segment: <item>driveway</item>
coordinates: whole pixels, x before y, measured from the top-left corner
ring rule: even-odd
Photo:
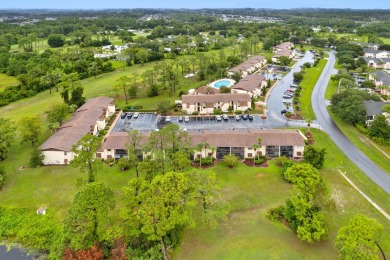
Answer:
[[[313,62],[313,54],[307,50],[304,57],[298,61],[287,75],[282,78],[272,90],[268,99],[267,104],[267,114],[266,125],[274,127],[297,126],[303,126],[307,124],[303,121],[288,121],[280,112],[284,109],[288,109],[283,103],[283,94],[286,90],[290,89],[290,85],[293,80],[293,73],[298,72],[301,70],[300,66],[307,62]],[[288,110],[293,112],[292,103]],[[290,98],[289,101],[293,101]]]
[[[335,56],[333,52],[330,52],[328,61],[322,73],[313,90],[311,99],[314,112],[317,118],[317,122],[321,125],[321,129],[325,131],[339,148],[343,151],[346,156],[350,159],[374,182],[386,192],[390,195],[390,175],[383,171],[353,144],[350,141],[340,130],[335,124],[331,118],[326,108],[325,92],[333,70],[335,62]]]

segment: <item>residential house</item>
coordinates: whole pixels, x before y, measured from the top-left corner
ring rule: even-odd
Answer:
[[[246,77],[247,75],[252,73],[264,66],[267,62],[266,58],[262,56],[255,56],[250,58],[244,62],[228,70],[228,75],[230,76],[236,73],[240,73],[242,77]]]
[[[201,143],[209,145],[200,151],[194,151],[192,158],[201,157],[203,158],[211,156],[217,159],[221,159],[228,154],[234,154],[240,158],[252,158],[257,155],[261,156],[274,157],[284,156],[292,158],[302,158],[305,144],[303,135],[299,131],[293,130],[259,129],[241,129],[237,130],[192,130],[188,131],[191,146],[194,147]],[[126,132],[115,132],[108,135],[105,139],[96,157],[105,159],[114,158],[127,158],[127,149],[128,137]],[[139,149],[146,143],[150,133],[144,131],[144,137],[141,141]],[[255,150],[251,146],[257,144],[260,137],[262,141],[259,148]]]
[[[105,128],[106,124],[106,118],[114,114],[115,112],[114,98],[102,97],[99,97],[90,99],[78,109],[75,112],[72,118],[62,124],[53,135],[46,140],[39,148],[44,156],[43,165],[59,165],[68,164],[75,156],[73,152],[71,152],[72,146],[76,144],[84,135],[89,134],[97,135],[99,131]]]
[[[390,56],[390,52],[385,50],[380,50],[368,49],[364,49],[365,55],[364,53],[364,57],[371,58],[389,58]]]
[[[244,93],[248,94],[252,97],[257,97],[261,95],[261,92],[262,88],[267,86],[267,82],[265,77],[262,75],[258,73],[256,73],[248,76],[242,79],[236,84],[232,87],[231,88],[231,93]]]
[[[257,155],[261,156],[262,155],[269,157],[276,157],[283,156],[297,158],[302,158],[305,144],[303,137],[298,131],[292,130],[262,129],[242,129],[238,130],[215,130],[189,131],[192,146],[195,146],[200,143],[206,143],[210,146],[204,148],[202,151],[194,151],[194,157],[206,157],[211,156],[217,159],[223,159],[224,156],[228,154],[233,154],[240,158],[252,158]],[[252,147],[252,145],[258,144],[258,139],[261,138],[262,140],[260,148],[255,151]]]
[[[382,110],[382,109],[385,104],[390,104],[386,102],[377,102],[370,100],[368,101],[364,101],[364,105],[366,110],[367,117],[366,115],[366,122],[365,122],[367,126],[370,126],[372,121],[374,120],[377,115],[384,114]]]
[[[383,95],[390,96],[390,74],[387,73],[379,70],[369,74],[369,79],[374,81],[375,84],[378,88],[378,90],[382,96]]]
[[[372,68],[381,69],[390,69],[390,58],[379,58],[363,57],[366,62],[367,62],[367,66]]]
[[[245,111],[249,108],[251,108],[251,95],[242,93],[231,94],[229,93],[223,94],[219,94],[209,95],[208,94],[188,95],[182,95],[182,110],[186,111],[187,114],[191,114],[197,112],[200,114],[212,114],[214,111],[214,109],[219,109],[223,111],[223,112],[227,112],[230,108],[234,111],[238,110]]]
[[[280,44],[273,47],[273,52],[276,54],[272,57],[272,61],[276,63],[278,63],[280,58],[284,56],[289,58],[292,59],[295,55],[294,44],[290,42],[284,42]]]

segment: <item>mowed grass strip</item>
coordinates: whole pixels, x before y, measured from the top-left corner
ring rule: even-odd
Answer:
[[[327,62],[327,60],[321,60],[318,64],[318,65],[319,66],[306,69],[305,70],[304,77],[300,85],[303,88],[301,93],[300,102],[301,111],[297,112],[306,120],[315,120],[316,118],[314,112],[312,108],[311,99],[312,92]]]
[[[19,82],[16,78],[16,77],[5,75],[7,74],[0,73],[0,91],[3,91],[5,88],[10,87],[16,86],[20,83]]]
[[[343,121],[335,115],[329,110],[329,114],[338,127],[348,139],[364,153],[368,157],[378,165],[381,169],[390,174],[390,159],[380,152],[376,147],[372,145],[373,144],[366,139],[369,139],[354,126],[350,124]],[[390,147],[376,144],[380,149],[390,156]]]

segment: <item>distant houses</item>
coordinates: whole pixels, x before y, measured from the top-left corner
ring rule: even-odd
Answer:
[[[249,94],[243,93],[230,94],[230,93],[223,94],[219,93],[220,94],[215,94],[207,95],[209,94],[187,95],[182,95],[182,109],[188,114],[198,113],[201,114],[213,114],[215,109],[219,109],[224,112],[226,112],[230,109],[234,111],[238,110],[245,111],[249,108],[251,108],[251,97]]]
[[[284,42],[280,44],[273,47],[273,51],[275,54],[272,58],[272,62],[278,63],[280,58],[284,56],[289,58],[291,59],[295,56],[294,45],[293,43],[289,42]]]
[[[228,70],[228,76],[231,76],[236,73],[240,73],[241,77],[245,77],[250,74],[254,72],[264,66],[267,62],[266,58],[262,56],[255,56],[250,58],[244,62]]]
[[[76,144],[84,135],[89,134],[97,135],[99,131],[105,128],[106,124],[106,118],[114,114],[115,112],[114,98],[103,97],[91,98],[75,112],[72,118],[62,124],[53,135],[42,144],[39,149],[44,156],[43,165],[61,165],[68,164],[75,156],[73,152],[71,152],[72,146]]]

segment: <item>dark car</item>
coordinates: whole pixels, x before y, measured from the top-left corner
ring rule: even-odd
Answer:
[[[133,115],[133,113],[127,113],[127,118],[130,119]]]
[[[121,119],[124,119],[126,117],[126,113],[123,112],[121,115]]]
[[[181,116],[179,116],[178,119],[179,122],[182,122],[183,121],[183,117]]]
[[[288,110],[284,109],[282,111],[281,109],[281,114],[284,114],[288,112],[286,111]]]
[[[243,120],[247,120],[248,119],[248,115],[246,114],[244,114],[241,116]]]
[[[248,115],[248,119],[251,121],[253,121],[253,116],[252,115]]]

